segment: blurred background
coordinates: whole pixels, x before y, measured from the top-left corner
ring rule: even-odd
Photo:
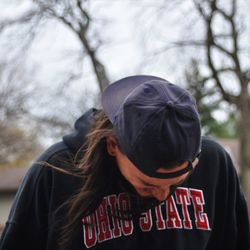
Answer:
[[[12,201],[23,177],[30,165],[44,149],[72,130],[74,122],[83,112],[92,107],[100,107],[99,98],[102,91],[111,82],[126,76],[136,74],[149,74],[159,76],[190,90],[196,99],[201,116],[203,134],[213,137],[222,144],[231,155],[240,178],[247,200],[250,205],[250,61],[250,1],[240,0],[80,0],[0,0],[0,231],[7,218]]]

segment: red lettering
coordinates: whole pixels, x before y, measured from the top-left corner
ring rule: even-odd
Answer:
[[[192,223],[190,219],[190,217],[187,206],[191,204],[189,195],[188,190],[187,188],[183,188],[179,187],[180,188],[177,188],[175,192],[176,194],[176,198],[177,204],[181,204],[182,205],[182,209],[183,217],[184,217],[183,224],[184,228],[188,229],[192,229]]]
[[[203,205],[205,204],[202,190],[192,189],[190,189],[190,194],[193,202],[195,214],[195,221],[197,229],[206,230],[211,230],[209,224],[208,218],[206,213],[203,212]]]
[[[117,199],[116,195],[111,195],[108,197],[110,208],[111,206],[111,210],[113,217],[112,215],[113,232],[113,237],[116,238],[121,236],[121,230],[119,225],[119,221],[117,217],[117,214],[116,214],[118,210],[117,209],[116,204],[117,206]]]
[[[106,240],[111,239],[112,236],[110,226],[109,219],[107,213],[107,197],[104,197],[100,205],[96,211],[97,220],[98,232],[98,241],[101,242]]]
[[[166,226],[165,225],[163,218],[161,209],[162,203],[161,204],[155,207],[156,217],[156,227],[158,230],[162,230],[165,229]]]
[[[119,209],[123,211],[126,211],[130,209],[130,201],[128,195],[124,193],[120,193],[118,197],[118,201]],[[127,236],[133,233],[133,224],[132,220],[128,220],[122,219],[121,222],[121,226],[123,234]]]
[[[178,215],[178,210],[177,210],[175,202],[172,195],[167,199],[166,203],[167,219],[167,228],[182,228],[182,226],[179,214]]]
[[[85,246],[88,248],[95,246],[97,241],[96,233],[95,218],[93,213],[92,215],[85,217],[82,220],[83,224],[84,242]]]
[[[149,210],[143,213],[142,214],[139,221],[139,224],[142,231],[150,231],[152,227],[152,217],[151,210]]]

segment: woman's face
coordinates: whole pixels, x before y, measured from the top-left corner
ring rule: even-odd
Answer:
[[[118,146],[114,137],[107,138],[107,148],[110,155],[115,157],[119,168],[121,173],[124,177],[134,188],[139,195],[144,198],[154,198],[160,201],[167,199],[173,187],[180,185],[188,176],[189,172],[185,173],[182,175],[174,178],[168,179],[162,179],[158,178],[150,177],[141,172],[128,158],[127,156],[120,151]],[[175,172],[184,168],[188,166],[188,162],[185,162],[171,169],[167,169],[159,168],[156,172],[163,173],[168,173]],[[197,164],[198,160],[193,163],[193,166]]]

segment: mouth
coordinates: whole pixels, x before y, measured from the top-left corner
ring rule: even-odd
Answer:
[[[133,217],[136,216],[140,216],[141,214],[142,213],[148,210],[153,208],[163,202],[161,201],[160,201],[150,195],[142,195],[137,192],[137,191],[127,180],[123,179],[120,183],[120,186],[122,190],[123,190],[129,195],[131,206],[129,211]]]

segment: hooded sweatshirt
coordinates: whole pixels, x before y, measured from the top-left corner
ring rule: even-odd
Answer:
[[[203,138],[201,155],[198,165],[190,177],[176,189],[173,195],[165,201],[142,214],[139,218],[124,220],[109,215],[114,209],[125,208],[130,206],[128,195],[117,185],[115,180],[106,177],[109,184],[96,210],[89,216],[83,216],[72,233],[67,246],[59,243],[61,228],[67,217],[67,207],[63,204],[78,192],[83,184],[79,178],[69,175],[48,166],[48,164],[64,169],[71,167],[74,158],[84,144],[93,117],[97,110],[91,109],[76,121],[74,131],[70,134],[63,137],[62,141],[52,146],[43,153],[33,164],[26,175],[16,195],[0,241],[0,250],[15,250],[19,249],[32,250],[82,250],[86,249],[97,250],[142,250],[146,249],[163,250],[237,250],[250,250],[250,239],[249,222],[246,202],[239,181],[238,177],[229,155],[222,147],[211,139]],[[118,169],[115,163],[104,163],[104,168],[114,168]]]

